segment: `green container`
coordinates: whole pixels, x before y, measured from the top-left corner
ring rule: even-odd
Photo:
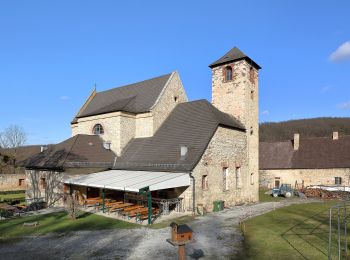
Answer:
[[[221,200],[222,201],[219,201],[220,210],[224,210],[224,206],[225,202]]]
[[[214,201],[213,204],[213,212],[219,212],[220,210],[220,205],[221,207],[220,202],[221,201]]]

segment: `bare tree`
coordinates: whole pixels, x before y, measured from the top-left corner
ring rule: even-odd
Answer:
[[[5,148],[15,148],[21,146],[22,146],[26,143],[27,137],[25,132],[22,127],[21,127],[17,125],[11,125],[5,129],[1,134],[0,132],[0,147]]]
[[[78,217],[80,212],[78,199],[77,194],[73,193],[72,195],[67,195],[66,200],[66,202],[65,207],[69,217],[73,220],[74,220]]]

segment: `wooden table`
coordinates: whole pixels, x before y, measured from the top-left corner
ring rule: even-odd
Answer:
[[[113,206],[109,208],[109,213],[111,213],[113,211],[117,211],[129,206],[133,205],[135,204],[129,203],[124,203],[120,204]]]

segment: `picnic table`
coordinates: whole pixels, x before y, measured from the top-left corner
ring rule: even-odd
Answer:
[[[124,208],[135,204],[129,203],[121,203],[123,204],[118,204],[110,207],[108,211],[108,213],[110,213],[114,211],[118,211],[123,209]]]
[[[137,213],[136,217],[135,219],[137,223],[138,221],[142,223],[144,220],[148,219],[148,210],[147,212]],[[156,217],[159,213],[160,212],[159,209],[154,209],[156,210],[152,210],[152,216],[150,217]]]
[[[109,208],[123,203],[123,201],[116,201],[112,202],[106,202],[104,206],[106,207],[104,208]],[[99,204],[97,207],[97,209],[101,209],[102,205],[103,204]]]
[[[141,208],[129,211],[126,215],[127,215],[128,219],[132,219],[130,218],[135,217],[139,214],[147,214],[148,217],[148,209],[147,207],[143,207]],[[156,208],[152,208],[152,213],[153,211]]]

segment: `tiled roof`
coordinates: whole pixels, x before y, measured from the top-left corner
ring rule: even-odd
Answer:
[[[350,136],[339,136],[339,140],[334,140],[330,137],[306,138],[300,137],[300,142],[299,149],[295,151],[293,149],[293,145],[292,141],[278,142],[261,142],[260,145],[259,157],[260,169],[316,169],[339,168],[350,168]]]
[[[62,169],[72,167],[112,167],[115,155],[111,150],[104,149],[103,145],[103,141],[99,136],[93,135],[81,135],[79,134],[64,141],[58,144],[50,146],[46,151],[33,155],[22,163],[28,168],[55,169]]]
[[[115,167],[117,169],[144,170],[165,171],[191,171],[197,164],[211,139],[219,125],[239,130],[244,132],[244,127],[238,120],[231,116],[218,110],[206,100],[201,100],[190,102],[178,104],[158,130],[153,137],[145,138],[137,138],[132,140],[125,149],[121,157],[117,159]],[[186,158],[181,158],[180,153],[181,146],[188,146],[188,154]]]
[[[261,69],[261,67],[251,59],[239,49],[236,47],[232,48],[232,49],[219,59],[208,66],[211,68],[227,63],[244,59],[248,61],[251,65],[258,69]]]
[[[133,113],[140,113],[150,111],[152,107],[156,102],[161,93],[172,74],[169,74],[162,76],[124,86],[97,93],[87,104],[85,108],[77,114],[72,123],[76,122],[78,118],[101,114],[112,112],[121,111]]]

